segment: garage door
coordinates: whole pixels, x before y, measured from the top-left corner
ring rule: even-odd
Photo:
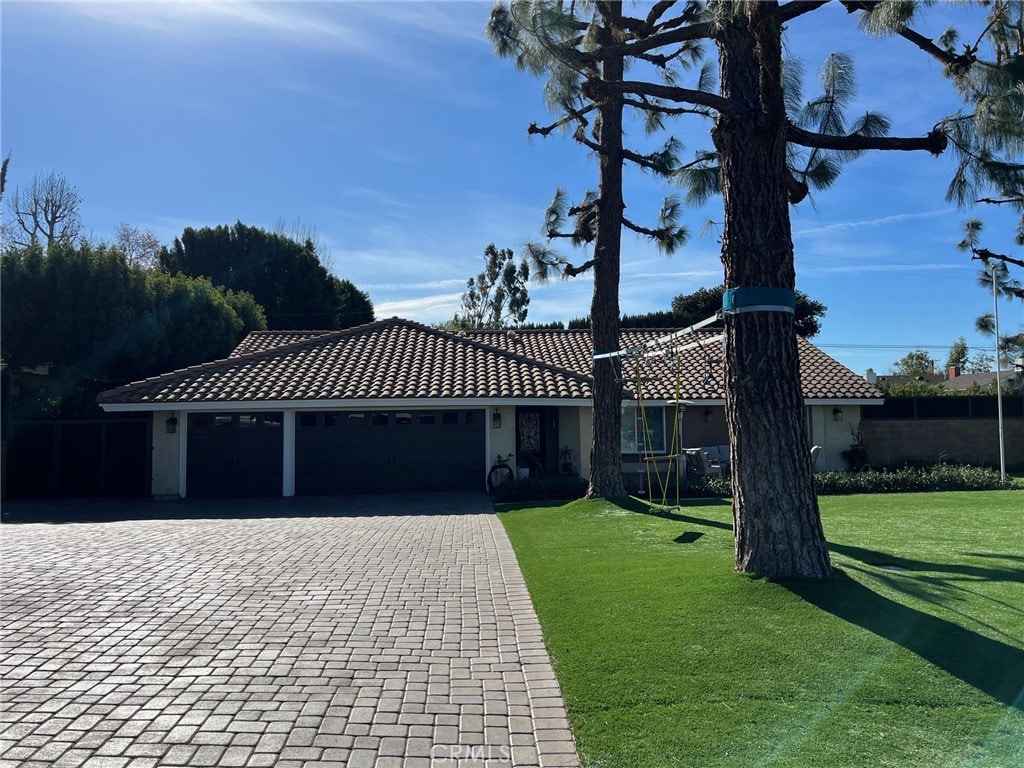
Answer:
[[[190,497],[231,496],[280,496],[282,491],[283,434],[281,413],[202,413],[190,414],[187,441],[187,467],[186,494]]]
[[[296,417],[296,493],[302,495],[422,491],[475,490],[484,487],[484,410],[437,410],[433,411],[383,411],[298,413]]]

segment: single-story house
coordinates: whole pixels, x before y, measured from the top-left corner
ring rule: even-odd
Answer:
[[[515,463],[557,473],[569,447],[576,470],[587,477],[592,436],[592,345],[588,330],[444,331],[403,319],[393,318],[339,331],[264,331],[250,333],[229,357],[104,391],[96,399],[105,411],[151,412],[153,421],[152,494],[157,497],[336,494],[410,490],[484,490],[488,473],[498,456],[515,455]],[[727,444],[721,369],[721,338],[716,331],[701,331],[659,343],[670,331],[623,329],[623,348],[645,349],[648,354],[626,356],[621,362],[624,411],[622,445],[625,472],[637,472],[641,455],[668,454],[678,428],[682,447]],[[848,447],[863,405],[880,405],[883,396],[874,387],[805,340],[799,339],[802,385],[807,410],[808,446],[821,445],[816,469],[843,468],[840,452]]]

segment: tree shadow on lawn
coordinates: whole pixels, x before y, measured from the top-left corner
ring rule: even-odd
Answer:
[[[915,571],[927,571],[953,574],[988,581],[1007,581],[1024,583],[1024,569],[982,567],[963,564],[928,562],[889,554],[851,545],[828,542],[830,551],[845,555],[868,565],[896,570]],[[972,553],[968,556],[1015,560],[1015,556],[994,554],[984,555]]]
[[[862,627],[885,639],[898,644],[1004,704],[1024,711],[1024,650],[982,635],[951,622],[890,600],[851,578],[840,570],[829,582],[792,582],[785,585],[788,589],[810,603],[844,620]],[[832,545],[833,551],[842,551],[843,545]]]
[[[686,507],[678,507],[666,508],[654,506],[647,502],[633,497],[623,499],[617,499],[616,503],[623,509],[664,519],[732,531],[733,525],[729,523],[681,514],[675,510],[682,510]],[[726,506],[731,508],[731,501],[722,499],[701,499],[701,506]]]

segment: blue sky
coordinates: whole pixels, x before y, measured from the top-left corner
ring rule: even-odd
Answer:
[[[596,163],[567,137],[527,138],[526,127],[551,120],[540,97],[542,83],[495,56],[482,32],[491,8],[488,2],[175,2],[2,2],[2,152],[12,154],[8,189],[26,184],[36,172],[59,171],[80,189],[84,224],[96,239],[109,238],[120,221],[151,229],[166,243],[186,228],[241,222],[272,229],[281,219],[314,225],[331,249],[333,271],[368,293],[380,318],[396,315],[432,324],[453,316],[468,277],[480,270],[486,244],[517,248],[538,236],[542,213],[558,185],[575,200],[596,183]],[[1013,254],[1011,213],[988,205],[968,213],[943,200],[953,161],[920,154],[874,153],[852,162],[832,189],[791,210],[799,288],[829,307],[817,345],[853,370],[884,373],[908,351],[922,346],[942,365],[952,342],[964,335],[973,351],[993,344],[973,331],[974,317],[992,309],[991,297],[975,285],[979,265],[955,249],[966,217],[979,214],[987,224],[983,242],[994,251]],[[941,116],[957,109],[955,94],[935,63],[902,40],[870,38],[839,7],[827,7],[790,24],[790,54],[802,60],[809,96],[821,61],[832,51],[850,52],[858,65],[859,94],[850,116],[871,108],[891,117],[894,135],[924,135]],[[693,234],[689,245],[670,259],[628,234],[623,239],[622,311],[632,313],[667,309],[673,296],[720,283],[723,274],[714,235],[698,234],[705,221],[721,221],[720,200],[685,216]],[[589,312],[591,282],[581,279],[531,288],[530,321],[566,320]],[[667,188],[647,176],[633,173],[626,184],[628,210],[635,219],[652,221]],[[934,36],[954,21],[965,31],[980,29],[981,12],[941,4],[929,12],[923,32]],[[707,125],[692,120],[669,127],[691,152],[707,145]],[[1000,306],[1004,332],[1024,322],[1024,305],[1020,302]]]

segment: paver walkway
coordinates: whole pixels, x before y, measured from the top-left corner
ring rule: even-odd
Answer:
[[[477,494],[451,497],[377,497],[139,504],[151,518],[56,524],[6,524],[2,526],[0,766],[83,766],[108,768],[164,766],[347,766],[351,768],[448,768],[579,765],[559,689],[512,548],[486,497]]]

